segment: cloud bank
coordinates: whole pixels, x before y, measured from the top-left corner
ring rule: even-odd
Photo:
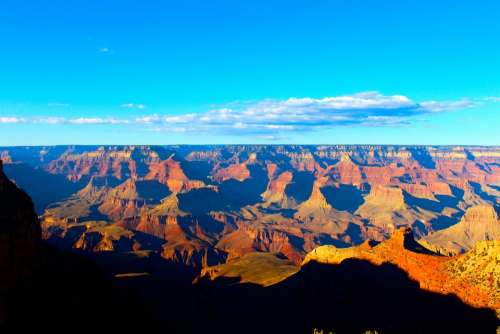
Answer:
[[[228,106],[199,113],[171,114],[162,113],[144,114],[128,118],[104,117],[79,117],[75,118],[53,117],[18,117],[10,116],[0,117],[0,123],[34,123],[80,125],[94,126],[99,125],[111,125],[134,126],[156,131],[186,132],[234,135],[250,135],[271,140],[295,131],[314,131],[322,129],[343,126],[384,127],[406,126],[417,120],[422,116],[430,116],[441,113],[476,107],[476,102],[466,99],[451,101],[425,101],[418,103],[403,95],[384,95],[375,91],[342,96],[318,98],[291,98],[284,100],[265,100],[243,104],[233,103]],[[145,110],[144,104],[126,103],[120,107]]]

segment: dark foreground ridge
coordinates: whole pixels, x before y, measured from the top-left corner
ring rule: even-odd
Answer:
[[[367,261],[354,259],[347,259],[339,265],[329,265],[312,262],[303,267],[297,274],[276,285],[266,288],[250,284],[232,284],[231,279],[219,278],[212,282],[204,281],[203,300],[212,304],[206,317],[210,319],[227,319],[226,325],[241,333],[311,333],[314,328],[336,333],[363,333],[368,330],[376,330],[381,333],[494,333],[499,322],[491,310],[474,308],[464,304],[455,296],[432,293],[420,289],[418,283],[409,279],[406,273],[392,264],[375,265]]]

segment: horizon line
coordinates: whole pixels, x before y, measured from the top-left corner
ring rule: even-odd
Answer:
[[[495,147],[500,147],[500,144],[365,144],[326,144],[322,143],[314,144],[288,143],[279,143],[275,144],[265,143],[241,143],[233,144],[211,143],[209,144],[48,144],[26,145],[0,145],[0,148],[19,148],[52,147],[97,147],[101,146],[108,147],[112,146],[133,147],[152,146],[150,147],[159,146],[233,146],[376,146],[417,147],[486,147],[490,148]]]

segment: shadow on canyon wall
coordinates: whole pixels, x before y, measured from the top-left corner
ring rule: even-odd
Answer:
[[[68,180],[62,175],[57,175],[51,174],[39,168],[34,168],[27,164],[23,163],[17,163],[13,164],[8,164],[4,166],[5,174],[11,179],[16,180],[16,184],[30,195],[35,204],[35,208],[38,214],[41,214],[50,204],[58,202],[69,197],[84,187],[88,180],[84,180],[77,182],[72,182]]]
[[[338,186],[333,186],[325,187],[321,188],[321,192],[325,197],[328,203],[334,208],[338,210],[345,210],[351,213],[353,213],[363,204],[364,200],[361,191],[356,187],[352,185],[342,184]]]

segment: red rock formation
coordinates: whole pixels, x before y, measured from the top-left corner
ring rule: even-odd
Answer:
[[[65,153],[59,158],[50,162],[47,167],[48,171],[55,174],[65,174],[69,180],[76,181],[80,180],[83,176],[113,176],[119,179],[123,179],[127,177],[132,177],[136,175],[136,162],[132,160],[132,149],[128,149],[121,151],[110,149],[100,148],[99,150],[91,152],[85,152],[77,154],[70,152]],[[130,172],[126,176],[123,172],[123,166],[127,166]]]
[[[178,242],[172,243],[168,243],[163,246],[162,257],[173,262],[179,263],[198,268],[203,268],[209,266],[217,265],[225,262],[226,254],[219,250],[214,248],[207,244],[200,241]]]
[[[245,254],[257,251],[261,251],[277,253],[281,253],[293,262],[298,263],[302,260],[303,254],[292,245],[288,235],[282,232],[260,227],[253,227],[243,223],[238,224],[238,229],[224,236],[217,245],[217,248],[221,249],[228,253],[229,258],[234,258],[239,257]]]
[[[399,185],[403,190],[415,197],[437,201],[431,189],[425,184],[403,183]]]
[[[140,210],[145,204],[145,200],[140,197],[137,191],[136,182],[129,178],[127,181],[115,188],[109,191],[104,201],[99,207],[99,211],[109,217],[110,219],[115,221],[129,217],[137,216],[139,214]]]
[[[427,185],[427,186],[433,194],[439,195],[443,195],[452,196],[453,194],[451,190],[450,185],[444,182],[433,182],[428,184]]]
[[[308,200],[299,205],[298,212],[304,211],[321,210],[330,210],[331,208],[326,199],[321,191],[321,187],[323,187],[328,181],[328,177],[321,177],[314,181],[312,192]]]
[[[149,172],[144,179],[153,180],[157,180],[161,183],[167,185],[172,192],[188,191],[192,189],[200,188],[204,186],[204,183],[201,181],[193,180],[189,180],[183,171],[179,162],[170,158],[166,160],[158,162],[151,163],[149,166]]]
[[[472,249],[478,242],[486,240],[500,240],[500,222],[494,208],[489,205],[478,205],[468,209],[458,224],[452,226],[446,229],[438,231],[429,235],[424,238],[425,242],[433,249],[441,253],[448,254],[458,254]]]
[[[239,181],[243,181],[250,177],[250,171],[248,170],[246,162],[242,163],[236,163],[232,164],[225,168],[218,169],[213,175],[213,179],[218,182],[222,182],[231,179],[235,179]]]
[[[394,178],[398,178],[403,176],[405,172],[405,167],[398,167],[396,163],[392,163],[387,166],[364,166],[362,170],[365,176],[366,174],[366,182],[372,185],[386,185],[390,184]]]
[[[275,169],[275,167],[268,168],[269,174],[269,182],[266,191],[261,195],[263,199],[267,202],[272,203],[277,203],[283,206],[283,207],[287,207],[285,190],[288,184],[292,182],[293,176],[292,172],[286,171],[274,178],[274,171],[270,172],[270,170]]]
[[[341,160],[334,166],[334,170],[333,179],[343,184],[349,184],[354,185],[359,187],[362,182],[362,177],[360,168],[353,162],[348,154],[346,153],[341,155]]]
[[[355,214],[370,221],[370,224],[379,228],[368,231],[368,235],[377,240],[380,240],[378,234],[386,235],[392,233],[396,227],[403,226],[411,226],[419,216],[417,212],[411,210],[405,201],[402,189],[396,186],[386,186],[379,185],[373,186],[368,196],[365,197],[365,202],[356,210]]]
[[[439,256],[427,250],[415,241],[411,229],[403,228],[396,231],[390,239],[375,246],[370,246],[367,242],[360,246],[351,248],[339,249],[332,246],[320,246],[308,254],[303,263],[313,261],[324,263],[337,264],[348,258],[356,258],[366,260],[378,265],[388,262],[393,264],[406,271],[411,278],[420,283],[420,288],[443,294],[453,293],[467,303],[479,307],[491,307],[495,309],[500,309],[500,301],[495,297],[499,295],[496,287],[490,288],[484,286],[482,282],[476,282],[457,274],[454,268],[457,261],[462,262],[461,258],[453,258]]]
[[[365,203],[358,209],[358,213],[363,217],[369,218],[372,215],[373,211],[380,211],[389,212],[401,210],[406,210],[406,206],[402,190],[400,188],[393,186],[385,186],[377,185],[372,188],[369,195],[365,199]]]
[[[133,232],[115,224],[102,221],[87,221],[83,223],[73,222],[55,222],[45,228],[51,232],[47,234],[47,238],[50,242],[70,248],[78,249],[91,252],[110,251],[120,252],[140,250],[143,246],[137,240]]]
[[[316,162],[313,155],[309,152],[305,151],[297,153],[293,152],[288,153],[287,156],[291,159],[291,163],[294,168],[300,171],[314,171],[316,168]]]

